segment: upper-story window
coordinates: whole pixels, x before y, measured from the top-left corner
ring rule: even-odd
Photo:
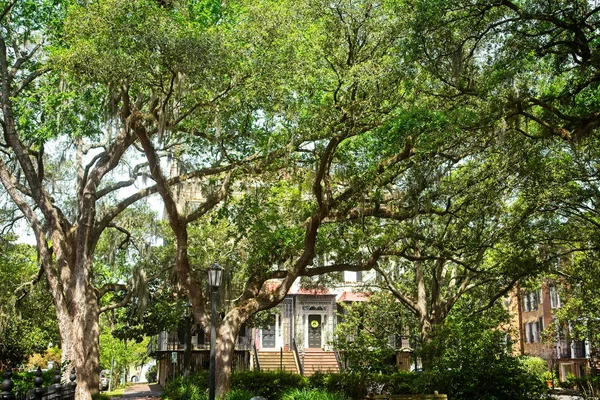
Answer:
[[[541,342],[541,332],[544,328],[540,325],[541,321],[537,320],[537,321],[528,322],[524,324],[524,335],[525,343],[537,343]]]
[[[533,311],[538,309],[539,299],[539,291],[537,290],[533,290],[535,291],[530,291],[524,292],[523,297],[523,308],[525,312]]]
[[[363,281],[362,271],[344,271],[344,280],[345,282],[356,283],[354,282],[359,283]]]
[[[556,287],[552,285],[549,289],[550,299],[550,305],[552,309],[560,308],[561,306],[560,300],[560,296]]]

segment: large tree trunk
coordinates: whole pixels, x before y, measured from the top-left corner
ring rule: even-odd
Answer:
[[[91,395],[99,392],[99,307],[96,292],[90,286],[83,293],[74,293],[73,298],[68,301],[66,308],[63,302],[56,305],[61,340],[62,358],[63,364],[69,366],[65,372],[65,379],[69,375],[72,367],[76,369],[77,383],[76,400],[91,400]]]
[[[216,395],[219,399],[230,389],[231,379],[232,365],[235,354],[235,345],[237,336],[242,325],[248,318],[239,308],[233,308],[225,317],[217,331],[216,356],[216,376],[215,380],[216,386]]]
[[[216,357],[216,375],[215,379],[216,387],[216,395],[219,399],[230,389],[232,364],[235,354],[235,344],[237,333],[228,323],[220,326],[217,332]]]
[[[66,313],[60,312],[59,320],[62,355],[62,362],[68,365],[66,375],[68,376],[72,367],[76,369],[77,383],[76,400],[91,400],[91,395],[99,392],[99,332],[98,313],[99,309],[94,295],[88,295],[88,301],[86,306],[78,308],[74,314],[71,309]]]

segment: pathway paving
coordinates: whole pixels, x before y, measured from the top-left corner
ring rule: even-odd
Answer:
[[[135,399],[152,399],[159,398],[163,390],[161,386],[157,384],[139,383],[127,386],[121,399],[126,399],[130,400]]]

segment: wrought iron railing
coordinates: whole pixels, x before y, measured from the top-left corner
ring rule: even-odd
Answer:
[[[300,375],[304,375],[304,368],[303,364],[301,360],[296,341],[295,339],[292,339],[292,348],[299,370]]]
[[[168,332],[162,332],[151,341],[152,347],[148,349],[154,352],[183,351],[184,347],[183,343],[180,343],[176,335]],[[251,340],[250,336],[238,336],[235,347],[236,350],[242,350],[251,351]],[[210,345],[207,341],[203,343],[192,343],[191,349],[192,351],[201,350],[210,350]]]
[[[254,363],[257,371],[260,371],[260,364],[258,356],[258,353],[257,348],[255,343],[253,346]]]
[[[42,372],[39,367],[33,382],[34,387],[24,392],[18,393],[13,393],[14,383],[11,379],[13,375],[11,369],[4,371],[4,380],[1,387],[0,399],[5,400],[74,400],[75,396],[75,390],[77,385],[75,381],[76,379],[75,370],[73,367],[69,378],[70,382],[63,384],[61,382],[60,368],[55,369],[54,383],[44,388],[43,386]]]
[[[334,350],[335,357],[338,365],[339,371],[342,372],[344,371],[344,368],[340,354],[338,350]]]

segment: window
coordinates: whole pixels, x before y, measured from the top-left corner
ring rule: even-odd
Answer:
[[[550,293],[550,305],[552,309],[560,308],[560,297],[557,289],[555,286],[551,286],[549,291]]]
[[[533,342],[538,343],[540,340],[538,323],[539,325],[538,321],[534,321],[536,322],[531,322],[530,324],[532,331],[532,336]]]
[[[535,291],[529,291],[524,293],[523,298],[523,306],[524,312],[526,312],[533,311],[538,309],[539,298],[538,296],[538,292],[537,290]]]
[[[541,339],[540,337],[540,333],[541,331],[539,325],[539,321],[536,321],[532,322],[524,323],[525,343],[539,343]]]
[[[538,296],[537,291],[531,291],[530,293],[529,291],[530,303],[530,311],[537,310],[538,306]]]
[[[344,271],[343,276],[344,278],[344,282],[351,283],[357,283],[362,282],[362,271],[356,271],[358,272],[352,271]]]

